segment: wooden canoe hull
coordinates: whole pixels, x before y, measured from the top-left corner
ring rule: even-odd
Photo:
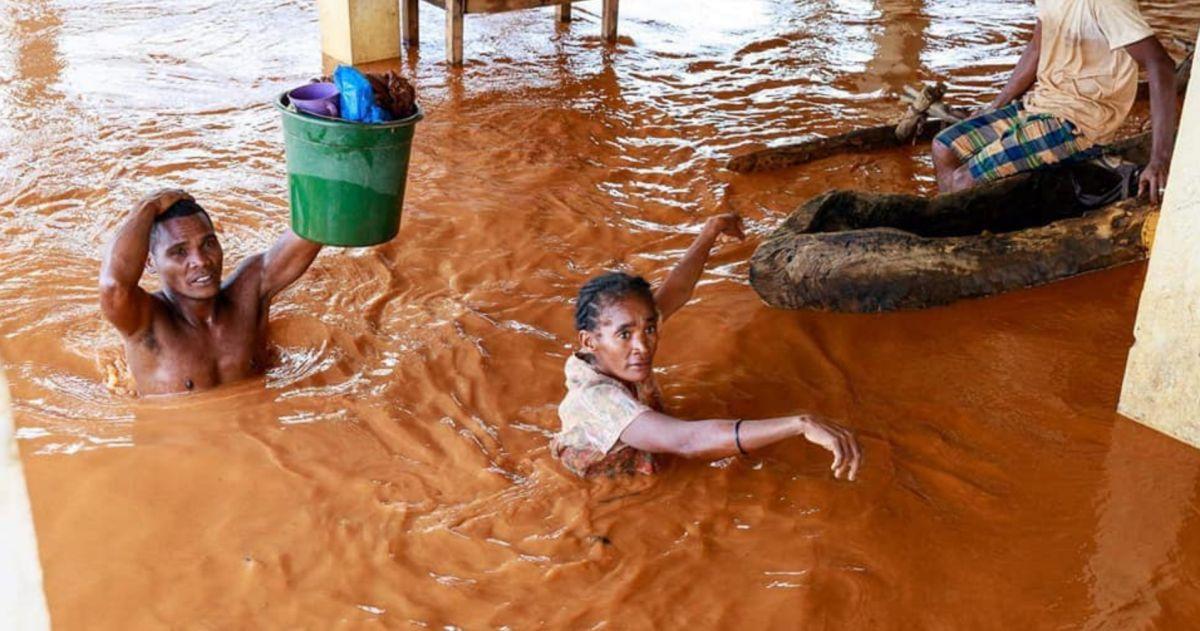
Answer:
[[[1089,272],[1144,259],[1149,251],[1142,230],[1158,208],[1133,198],[1073,217],[1071,209],[1074,192],[1061,173],[1051,170],[1010,178],[976,190],[931,199],[908,195],[883,195],[844,191],[826,193],[801,206],[757,249],[750,262],[750,283],[766,303],[777,308],[859,312],[871,312],[925,308],[1044,284]]]

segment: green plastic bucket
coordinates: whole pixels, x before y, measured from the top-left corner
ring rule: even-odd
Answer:
[[[312,241],[335,246],[367,246],[385,242],[395,237],[399,231],[412,139],[416,123],[423,118],[422,109],[406,119],[377,124],[357,123],[307,115],[288,110],[286,93],[274,102],[282,114],[290,200],[292,229],[298,235]]]

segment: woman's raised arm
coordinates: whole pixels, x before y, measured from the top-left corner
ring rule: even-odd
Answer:
[[[700,233],[682,258],[671,271],[661,285],[655,290],[654,297],[662,322],[690,300],[693,290],[701,275],[709,257],[710,251],[718,236],[724,234],[740,239],[745,239],[741,218],[732,212],[712,217],[706,222]]]

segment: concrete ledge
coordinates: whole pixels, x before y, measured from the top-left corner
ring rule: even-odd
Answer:
[[[1193,67],[1171,166],[1168,188],[1154,233],[1154,243],[1135,325],[1135,343],[1129,355],[1118,411],[1126,416],[1196,447],[1200,447],[1200,73]]]
[[[7,383],[0,370],[0,477],[0,620],[4,629],[21,630],[43,630],[49,628],[49,619],[42,584],[42,577],[34,527],[19,455],[14,436],[14,427]]]

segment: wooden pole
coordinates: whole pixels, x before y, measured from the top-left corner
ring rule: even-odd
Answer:
[[[465,0],[446,0],[445,4],[446,12],[446,44],[447,62],[451,65],[461,65],[463,61],[463,22],[465,15]]]
[[[418,4],[419,0],[402,0],[401,5],[401,23],[402,43],[404,46],[415,47],[419,46],[419,17]]]
[[[570,3],[566,2],[557,6],[556,12],[558,21],[563,22],[569,22],[571,19],[571,10],[572,8]]]
[[[605,41],[611,44],[616,42],[617,38],[618,0],[603,0],[602,11],[602,34]]]

